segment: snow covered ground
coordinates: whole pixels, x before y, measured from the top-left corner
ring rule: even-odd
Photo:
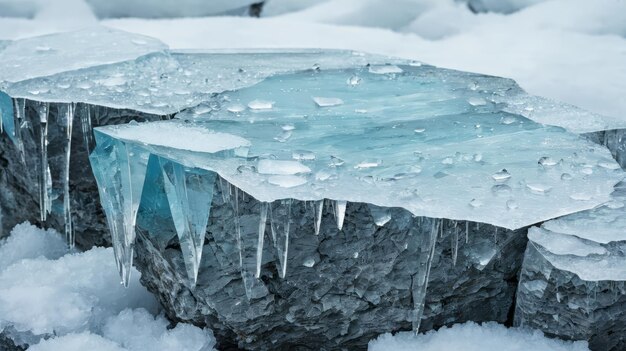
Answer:
[[[24,222],[16,227],[8,238],[0,242],[0,329],[19,343],[29,343],[31,351],[158,351],[162,350],[199,351],[214,350],[215,340],[211,331],[186,324],[178,324],[172,328],[166,318],[160,314],[158,305],[150,293],[139,284],[139,272],[133,271],[130,287],[126,290],[119,283],[111,249],[95,248],[85,252],[68,252],[60,234],[52,230],[43,230]],[[586,342],[574,343],[548,339],[538,332],[506,328],[493,322],[482,325],[467,323],[416,336],[409,332],[395,335],[385,334],[370,343],[370,351],[424,351],[447,350],[513,351],[522,350],[555,351],[566,350],[579,351],[588,350]]]
[[[170,322],[160,313],[157,301],[139,282],[140,272],[133,271],[130,287],[126,289],[119,284],[119,277],[115,267],[112,249],[97,248],[84,252],[68,252],[65,242],[59,233],[52,230],[46,231],[26,223],[15,227],[8,238],[0,242],[0,328],[19,344],[25,343],[33,345],[29,350],[38,351],[65,350],[123,351],[171,350],[210,351],[216,342],[211,331],[186,324],[179,324],[168,330]]]

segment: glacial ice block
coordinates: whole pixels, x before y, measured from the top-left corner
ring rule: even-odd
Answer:
[[[577,213],[546,222],[540,227],[530,228],[528,246],[524,257],[517,296],[515,324],[539,329],[551,335],[574,340],[589,340],[591,349],[604,350],[621,350],[625,348],[626,324],[625,302],[626,282],[626,234],[624,230],[626,222],[626,187],[619,183],[609,202],[590,210]]]
[[[0,43],[0,82],[12,83],[41,77],[45,77],[64,72],[111,64],[135,59],[146,54],[166,50],[167,46],[156,39],[99,26],[79,31],[53,34],[23,39],[6,43]],[[45,92],[41,87],[38,92],[32,91],[32,95],[45,94]],[[62,86],[57,88],[63,90]],[[59,86],[62,82],[57,82]]]
[[[502,111],[503,105],[489,101],[490,96],[506,93],[510,85],[498,85],[503,81],[484,76],[477,83],[486,90],[473,89],[475,82],[464,75],[423,65],[372,65],[359,68],[300,72],[269,77],[253,86],[216,95],[199,107],[177,115],[177,121],[102,127],[96,131],[101,140],[113,139],[189,167],[212,171],[259,201],[270,202],[280,199],[319,200],[324,199],[370,203],[385,207],[401,207],[419,216],[482,222],[513,229],[590,208],[607,201],[614,185],[622,179],[623,173],[606,149],[560,128],[538,124],[522,116]],[[223,141],[226,134],[233,140],[246,139],[231,145]],[[321,98],[336,104],[320,104]],[[217,150],[199,150],[217,145]],[[203,105],[214,107],[207,111]]]

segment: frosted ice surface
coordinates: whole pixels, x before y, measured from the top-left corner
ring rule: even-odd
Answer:
[[[531,228],[529,232],[529,239],[543,256],[554,266],[559,269],[577,274],[581,279],[589,281],[598,281],[603,280],[622,281],[626,280],[626,257],[624,253],[626,249],[626,234],[624,230],[626,221],[626,208],[622,205],[626,198],[626,189],[620,184],[612,196],[612,201],[590,210],[572,214],[544,223],[541,228]]]
[[[416,215],[482,222],[513,229],[594,207],[609,200],[614,185],[623,178],[623,172],[615,167],[605,167],[615,163],[606,149],[560,128],[542,125],[520,115],[504,112],[502,104],[492,102],[491,97],[503,95],[518,88],[509,80],[440,69],[425,65],[417,66],[397,64],[391,73],[371,72],[370,67],[311,70],[268,77],[255,85],[216,95],[203,104],[213,109],[196,108],[177,115],[179,120],[151,123],[155,139],[166,140],[171,137],[170,130],[205,129],[207,133],[222,133],[245,139],[248,146],[220,152],[189,152],[190,146],[165,148],[158,143],[145,143],[143,125],[108,126],[95,130],[102,141],[124,134],[124,142],[187,166],[216,172],[232,184],[261,201],[271,202],[278,199],[318,200],[323,199],[369,203],[386,207],[402,207]],[[262,110],[247,108],[234,113],[224,107],[234,104],[244,106],[259,100],[274,102],[272,109]],[[340,100],[344,103],[322,108],[313,100],[317,95]],[[353,75],[362,79],[359,85],[348,84]],[[563,173],[571,174],[571,179],[562,180]],[[485,100],[485,104],[471,103],[478,99]],[[338,214],[338,227],[343,222]],[[472,89],[476,84],[483,89]]]
[[[1,51],[3,43],[0,43],[0,82],[17,82],[35,78],[49,76],[63,72],[116,63],[135,59],[148,53],[166,50],[166,46],[158,40],[148,37],[103,27],[94,27],[80,31],[47,35],[19,40],[11,42]],[[41,87],[39,91],[35,90],[31,91],[32,95],[45,94],[45,87]],[[108,77],[110,84],[115,84],[114,77]]]

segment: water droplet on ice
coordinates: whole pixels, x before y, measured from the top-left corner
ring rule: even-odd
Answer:
[[[540,194],[544,194],[550,191],[552,187],[548,185],[532,183],[530,184],[526,184],[527,188],[533,192],[536,193]]]
[[[369,161],[365,161],[361,162],[354,167],[356,169],[361,169],[374,168],[379,166],[383,163],[382,162],[381,160],[371,160]]]
[[[102,85],[108,87],[113,87],[123,85],[126,83],[126,79],[122,76],[114,76],[103,79],[97,81],[97,82]]]
[[[337,167],[341,166],[346,162],[340,158],[334,156],[330,156],[331,160],[329,166],[333,167]]]
[[[518,205],[516,201],[511,199],[506,202],[507,209],[512,210],[517,209],[518,207]]]
[[[601,161],[603,162],[598,162],[598,166],[606,169],[613,170],[619,169],[621,167],[616,162],[608,161]]]
[[[483,161],[482,160],[483,157],[482,154],[478,153],[473,155],[473,160],[477,162]]]
[[[296,150],[292,152],[292,158],[295,160],[308,160],[306,161],[315,160],[315,157],[316,159],[315,153],[305,150]]]
[[[467,100],[470,105],[475,106],[482,106],[487,104],[486,100],[482,98],[478,97],[472,97]]]
[[[441,163],[446,165],[450,165],[454,163],[454,159],[451,157],[448,157],[444,158],[441,162]]]
[[[274,102],[273,101],[261,100],[257,100],[259,99],[251,101],[248,103],[248,107],[253,110],[263,110],[272,109],[273,107]]]
[[[469,203],[470,206],[474,208],[477,208],[482,206],[483,205],[482,201],[481,201],[477,199],[472,199]]]
[[[282,125],[281,128],[284,131],[291,131],[295,130],[295,126],[292,124],[284,124],[286,125]]]
[[[245,110],[245,106],[241,104],[230,104],[232,105],[228,105],[226,109],[230,112],[233,113],[240,113],[244,111]]]
[[[353,76],[352,76],[347,80],[347,84],[351,86],[355,86],[360,84],[362,81],[363,80],[359,77],[355,75]]]
[[[550,157],[542,157],[538,160],[538,164],[542,165],[540,166],[548,167],[556,165],[557,163],[555,160]]]
[[[588,175],[592,174],[593,173],[593,169],[590,167],[584,167],[581,169],[581,173]]]
[[[78,84],[77,83],[77,87],[81,89],[87,90],[92,88],[93,85],[89,82],[82,82]]]
[[[502,124],[509,125],[514,123],[518,120],[515,117],[511,116],[506,116],[502,118],[501,121]]]
[[[387,74],[402,73],[403,71],[401,68],[395,65],[373,65],[369,67],[369,72],[375,74]]]
[[[61,89],[66,89],[70,88],[71,84],[69,83],[59,83],[58,82],[57,87]]]
[[[330,97],[313,97],[314,102],[320,107],[329,107],[341,105],[344,103],[342,99],[338,98]]]
[[[573,178],[571,174],[567,173],[563,173],[561,176],[561,180],[568,181],[572,179]]]
[[[492,177],[495,180],[499,182],[508,180],[511,176],[511,174],[505,169],[503,169],[493,174]]]
[[[425,130],[425,128],[417,128],[413,130],[415,131],[413,132],[418,133],[423,133]]]
[[[492,193],[497,196],[507,196],[511,194],[513,189],[509,186],[505,184],[497,184],[492,187]]]
[[[36,51],[41,52],[46,52],[51,50],[51,47],[47,46],[37,46],[35,49]]]

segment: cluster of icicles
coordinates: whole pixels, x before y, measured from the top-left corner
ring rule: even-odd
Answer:
[[[50,121],[50,103],[34,101],[28,103],[36,110],[36,119],[29,119],[27,115],[27,101],[22,98],[13,98],[12,102],[13,106],[13,130],[9,131],[5,125],[3,129],[3,119],[11,118],[11,116],[4,116],[0,121],[0,132],[6,131],[15,144],[20,160],[26,171],[31,184],[37,188],[40,210],[40,222],[45,222],[52,209],[52,203],[55,198],[62,197],[62,207],[64,231],[69,247],[74,247],[75,241],[72,220],[71,200],[69,180],[70,175],[72,134],[75,111],[77,107],[76,103],[56,104],[58,112],[56,121]],[[51,172],[48,150],[49,146],[49,128],[57,128],[62,137],[60,148],[63,153],[60,164],[52,166],[58,168]],[[91,107],[83,104],[84,111],[80,114],[81,128],[85,148],[90,151],[93,147],[93,139],[91,115]],[[33,143],[37,149],[37,157],[27,156],[26,143]],[[53,186],[54,180],[58,181],[61,185],[57,195]],[[53,180],[53,174],[59,178]],[[32,174],[36,169],[36,175]]]

